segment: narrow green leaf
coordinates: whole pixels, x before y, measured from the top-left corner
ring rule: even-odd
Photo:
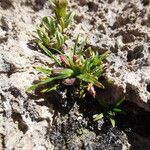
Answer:
[[[83,65],[82,73],[90,72],[89,71],[89,66],[91,62],[86,58],[84,62],[84,67]],[[90,69],[90,71],[91,71],[91,70]]]
[[[29,92],[36,89],[38,86],[39,85],[35,84],[31,86],[25,91]]]
[[[75,15],[75,13],[71,12],[70,12],[66,15],[65,22],[65,28],[67,28],[73,19]]]
[[[67,75],[69,77],[73,75],[74,73],[75,72],[71,69],[59,68],[57,69],[58,68],[54,69],[53,68],[52,73],[55,75]]]
[[[55,34],[57,41],[57,45],[56,43],[57,47],[56,45],[57,48],[61,48],[64,43],[65,43],[64,36],[57,30]]]
[[[110,52],[108,51],[106,51],[106,52],[100,55],[100,61],[103,61],[104,60],[109,56]]]
[[[62,31],[61,29],[61,33],[63,33],[65,28],[65,23],[64,18],[60,18],[59,20],[61,27]]]
[[[108,117],[113,127],[115,127],[115,113],[111,111],[108,112]]]
[[[74,74],[74,71],[71,69],[64,69],[59,73],[63,74],[67,74],[66,75],[70,76]]]
[[[40,39],[44,44],[44,45],[48,46],[50,42],[50,40],[47,33],[41,28],[38,28],[37,31],[37,33]]]
[[[43,39],[43,36],[40,28],[39,27],[36,31],[36,32],[41,40]]]
[[[36,84],[34,84],[30,87],[26,90],[28,91],[31,91],[37,88],[38,86],[46,84],[56,80],[64,79],[69,77],[71,76],[66,74],[64,75],[65,74],[54,77],[48,78],[44,80],[43,80],[40,82]]]
[[[114,128],[116,123],[115,120],[116,119],[111,118],[110,116],[109,119],[111,123],[113,128]]]
[[[46,84],[53,81],[55,79],[53,78],[48,78],[36,84],[34,84],[27,90],[30,91],[36,89],[38,86]]]
[[[113,103],[113,107],[118,107],[120,105],[125,101],[125,97],[123,97],[123,98],[116,100],[114,104]]]
[[[123,111],[121,109],[117,108],[113,108],[113,112],[117,113],[121,113]]]
[[[45,74],[50,75],[52,70],[52,68],[46,69],[48,68],[36,67],[35,68],[36,70]]]
[[[92,83],[96,86],[100,88],[104,88],[104,86],[97,80],[99,79],[94,78],[96,77],[90,74],[82,74],[76,77],[86,82],[91,83]]]
[[[77,47],[79,39],[79,35],[80,37],[79,33],[75,41],[75,44],[73,50],[73,55],[76,55]]]
[[[61,51],[55,48],[51,48],[51,50],[53,50],[58,53],[61,54],[63,54]]]
[[[89,51],[91,57],[94,58],[95,56],[95,54],[91,47],[88,47],[87,51]]]
[[[52,86],[54,87],[49,87],[42,90],[41,92],[44,93],[57,90],[57,88],[60,86],[57,84],[55,85]]]
[[[48,16],[44,17],[43,16],[42,22],[45,28],[47,28],[48,31],[46,32],[50,32],[51,35],[55,35],[53,34],[55,33],[57,28],[55,20],[51,17],[46,17]]]
[[[126,113],[126,112],[122,110],[117,108],[113,108],[113,110],[112,111],[116,113],[125,115]]]
[[[103,113],[100,114],[96,116],[96,118],[92,121],[97,121],[103,118],[104,117]]]
[[[103,73],[103,68],[100,66],[96,67],[93,69],[93,71],[94,75],[99,78],[100,78]],[[104,85],[103,81],[100,82],[105,86],[105,83]]]
[[[54,59],[55,62],[59,65],[61,65],[61,63],[59,59],[54,55],[49,51],[51,50],[48,50],[45,46],[40,43],[39,42],[40,46],[47,55],[53,59]]]

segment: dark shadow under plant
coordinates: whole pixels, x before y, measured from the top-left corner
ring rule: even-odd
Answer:
[[[105,118],[109,119],[109,120],[114,128],[116,123],[115,118],[116,114],[125,114],[125,112],[121,109],[118,107],[124,102],[125,98],[120,98],[122,99],[119,99],[113,102],[115,103],[111,104],[110,104],[104,101],[100,103],[101,107],[103,111],[103,112],[98,115],[95,117],[94,116],[94,121],[97,121],[105,117]]]

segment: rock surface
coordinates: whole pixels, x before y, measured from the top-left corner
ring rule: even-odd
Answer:
[[[42,106],[38,105],[35,100],[26,94],[26,90],[31,84],[35,79],[38,79],[37,72],[33,68],[34,66],[38,66],[51,64],[51,60],[45,55],[35,50],[34,51],[28,42],[32,39],[32,35],[36,25],[36,22],[40,17],[49,13],[50,12],[46,9],[42,11],[43,7],[42,6],[43,1],[37,1],[20,0],[22,1],[14,0],[2,0],[0,3],[1,24],[0,25],[0,74],[0,136],[0,142],[1,150],[3,149],[10,150],[14,149],[19,150],[39,150],[52,149],[53,147],[50,142],[48,137],[47,137],[52,119],[52,114],[49,109],[51,107]],[[39,97],[38,101],[43,101],[45,100]],[[49,7],[47,4],[44,8]]]
[[[32,45],[30,41],[36,26],[40,21],[41,17],[47,15],[51,14],[49,3],[45,0],[1,0],[0,3],[0,82],[0,149],[13,150],[49,150],[54,149],[54,147],[50,140],[49,135],[53,119],[53,109],[49,101],[45,103],[45,99],[42,97],[40,98],[33,95],[27,95],[26,90],[32,83],[36,79],[38,79],[40,75],[34,70],[34,66],[46,66],[52,64],[51,60]],[[70,0],[71,9],[76,12],[75,22],[68,33],[73,40],[79,32],[82,36],[83,39],[86,35],[88,38],[88,44],[101,52],[108,49],[112,52],[108,60],[110,64],[109,68],[106,71],[106,77],[113,79],[119,92],[115,97],[125,94],[128,100],[133,102],[147,110],[150,111],[150,50],[149,45],[150,39],[149,35],[150,31],[149,27],[150,27],[149,0],[133,0],[129,1],[121,0],[96,0],[92,1],[88,0],[82,0],[78,1],[74,0]]]
[[[118,91],[113,89],[108,92],[112,94],[111,99],[116,99],[122,95],[126,96],[127,100],[132,101],[138,105],[146,110],[150,111],[150,44],[150,16],[149,12],[150,6],[149,1],[135,0],[130,1],[118,0],[109,0],[106,2],[105,0],[97,1],[98,0],[91,1],[83,0],[78,2],[77,6],[76,3],[72,3],[73,10],[75,11],[77,16],[75,18],[76,21],[74,25],[73,30],[71,30],[71,34],[74,36],[80,33],[83,37],[87,36],[89,45],[95,49],[101,52],[108,50],[112,51],[109,58],[108,57],[109,66],[106,71],[106,77],[115,81]]]

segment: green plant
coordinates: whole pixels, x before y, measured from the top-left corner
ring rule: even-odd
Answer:
[[[113,104],[109,104],[104,101],[99,104],[102,106],[103,110],[103,112],[95,117],[94,120],[95,121],[97,121],[103,118],[104,117],[108,118],[110,121],[113,127],[115,127],[115,115],[120,113],[124,114],[124,111],[119,108],[118,107],[124,102],[125,98],[120,99],[116,100]]]
[[[51,1],[53,8],[54,12],[56,17],[55,18],[58,24],[59,24],[59,28],[61,33],[65,33],[65,29],[67,29],[74,16],[74,13],[73,12],[69,12],[67,11],[68,5],[68,0],[53,0]]]
[[[68,27],[74,16],[74,13],[70,12],[69,13],[67,9],[68,7],[68,1],[66,0],[52,0],[50,1],[52,5],[52,9],[55,15],[53,16],[55,17],[49,16],[43,17],[41,24],[37,27],[36,33],[38,37],[35,38],[35,41],[42,50],[44,48],[41,46],[45,46],[45,47],[50,50],[61,49],[64,43],[65,43],[66,37],[66,30]]]
[[[48,69],[42,68],[36,68],[41,72],[43,73],[47,76],[43,80],[38,83],[32,86],[27,90],[33,90],[37,88],[42,85],[47,85],[46,88],[42,89],[41,92],[49,92],[53,90],[61,90],[68,87],[68,91],[71,95],[75,95],[81,98],[85,96],[86,91],[88,92],[94,97],[96,96],[96,92],[95,87],[102,88],[104,88],[104,84],[103,86],[104,80],[100,81],[100,77],[103,76],[104,67],[104,63],[103,62],[106,58],[108,56],[108,52],[105,52],[105,53],[101,55],[96,52],[95,52],[90,48],[84,50],[85,44],[85,42],[82,43],[81,46],[78,46],[78,37],[73,48],[67,51],[63,55],[61,51],[56,50],[60,53],[60,58],[57,57],[49,51],[46,47],[42,46],[44,50],[50,57],[54,59],[55,63],[57,65],[54,69],[54,67]],[[86,53],[88,53],[88,57],[87,55]]]

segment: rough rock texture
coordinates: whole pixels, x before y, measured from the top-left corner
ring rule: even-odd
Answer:
[[[40,98],[33,95],[27,95],[26,90],[34,80],[39,78],[40,75],[34,70],[33,66],[45,66],[51,64],[51,60],[35,48],[30,42],[34,30],[37,23],[40,22],[40,17],[51,14],[49,5],[46,0],[0,0],[0,149],[13,150],[50,150],[54,148],[49,137],[49,132],[51,128],[51,123],[53,119],[53,110],[50,103],[44,103],[44,98]],[[79,33],[84,37],[87,36],[89,45],[100,51],[110,50],[112,53],[109,58],[110,65],[106,72],[107,77],[115,80],[116,88],[120,92],[115,97],[124,93],[126,93],[127,99],[148,110],[150,110],[150,61],[149,57],[150,49],[148,44],[150,39],[149,37],[150,27],[149,1],[147,0],[107,0],[82,0],[78,1],[74,0],[70,0],[72,9],[76,12],[75,22],[68,34],[73,38]]]
[[[58,115],[54,117],[53,122],[52,130],[51,131],[50,138],[56,150],[61,150],[59,149],[66,150],[90,150],[112,150],[116,149],[121,150],[126,150],[130,149],[131,145],[128,140],[128,136],[124,131],[120,130],[117,129],[119,128],[112,128],[103,120],[105,119],[100,120],[97,122],[93,122],[93,118],[92,116],[100,111],[100,108],[98,102],[93,100],[94,99],[89,99],[88,95],[88,99],[80,100],[74,103],[72,99],[67,101],[69,103],[57,102],[55,100],[54,108]]]
[[[83,37],[87,36],[89,45],[100,52],[100,53],[107,50],[111,51],[110,57],[108,58],[109,66],[106,71],[106,77],[115,81],[116,88],[115,86],[116,92],[113,88],[109,90],[110,96],[105,98],[111,98],[111,100],[115,99],[119,97],[125,93],[127,99],[134,102],[139,106],[149,111],[150,109],[150,44],[150,12],[149,14],[150,6],[149,1],[145,0],[133,0],[129,1],[119,0],[109,0],[107,1],[103,0],[99,0],[90,1],[86,0],[78,1],[78,5],[72,3],[73,10],[76,12],[77,16],[75,17],[76,23],[70,33],[74,36],[80,33]]]
[[[28,41],[32,38],[33,31],[35,27],[35,23],[39,16],[46,15],[47,11],[39,11],[35,14],[35,10],[39,10],[42,9],[41,1],[28,1],[24,0],[20,1],[16,0],[9,1],[2,0],[0,3],[0,12],[1,16],[0,33],[0,144],[0,149],[13,150],[11,149],[22,150],[29,150],[33,149],[38,150],[52,149],[52,146],[47,135],[48,135],[49,130],[51,122],[52,114],[50,111],[50,107],[42,106],[36,103],[35,99],[26,94],[26,90],[31,84],[35,79],[38,79],[37,73],[32,67],[38,65],[46,65],[51,64],[51,60],[43,54],[37,51],[33,50]],[[43,101],[45,100],[39,97],[38,101]],[[48,8],[48,5],[44,6]]]

